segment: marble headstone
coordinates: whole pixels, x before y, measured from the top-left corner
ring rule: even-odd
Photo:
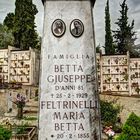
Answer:
[[[89,0],[43,0],[44,8],[44,26],[41,53],[41,63],[40,96],[39,126],[39,140],[100,140],[100,122],[99,103],[97,87],[96,70],[96,63],[94,32],[93,16],[92,11],[94,2]]]

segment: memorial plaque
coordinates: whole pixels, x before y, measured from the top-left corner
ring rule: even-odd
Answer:
[[[44,3],[45,11],[44,26],[42,46],[41,55],[42,59],[41,63],[40,96],[39,126],[39,140],[100,140],[100,120],[99,107],[97,87],[96,72],[96,67],[95,60],[96,62],[94,35],[92,10],[93,6],[93,1],[87,0],[45,0]],[[54,29],[61,26],[62,27],[58,32]]]

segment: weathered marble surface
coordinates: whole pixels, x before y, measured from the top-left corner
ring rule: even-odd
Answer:
[[[91,4],[90,1],[46,1],[44,4],[45,9],[44,22],[44,27],[42,47],[42,57],[41,72],[40,89],[41,93],[40,102],[39,127],[39,140],[78,140],[100,140],[99,118],[98,105],[98,101],[96,75],[95,57],[94,34],[92,14]],[[60,38],[56,38],[52,33],[51,26],[55,19],[60,19],[64,21],[66,25],[66,30],[65,34]],[[83,22],[84,26],[84,32],[82,36],[78,38],[73,37],[70,32],[70,24],[73,19],[79,19]],[[58,76],[71,75],[75,79],[75,75],[79,76],[83,75],[83,80],[76,80],[76,82],[72,80],[68,82],[67,81],[54,83],[49,82],[54,75]],[[69,90],[57,89],[57,87],[61,87],[64,86],[73,86],[75,90]],[[71,108],[70,103],[73,101],[79,103],[79,108]],[[62,107],[60,104],[60,108],[58,102],[64,103]],[[66,106],[66,100],[69,105],[68,109]],[[89,80],[84,79],[88,75]],[[55,117],[55,113],[59,116],[59,117]],[[80,96],[81,93],[84,96]],[[57,71],[58,69],[59,66],[59,71]],[[91,79],[92,76],[92,81],[90,81]],[[59,111],[61,115],[59,115]]]

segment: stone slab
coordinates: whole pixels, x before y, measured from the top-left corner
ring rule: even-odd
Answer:
[[[97,85],[96,75],[95,54],[94,30],[93,25],[92,7],[90,1],[46,1],[44,4],[45,11],[44,20],[44,27],[42,47],[41,55],[42,57],[41,71],[40,92],[41,93],[40,100],[39,127],[39,140],[71,140],[100,140],[100,127],[99,123],[100,121],[98,100]],[[84,30],[83,34],[79,37],[74,37],[71,33],[70,29],[71,23],[75,18],[83,22]],[[63,36],[59,37],[54,36],[52,32],[52,25],[56,19],[61,19],[64,23],[66,27],[66,30]]]

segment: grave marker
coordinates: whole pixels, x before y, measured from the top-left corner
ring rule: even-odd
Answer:
[[[41,93],[40,100],[39,125],[39,140],[100,140],[100,116],[99,111],[97,86],[96,73],[96,66],[95,62],[96,60],[94,36],[93,19],[92,10],[94,3],[93,1],[87,0],[43,0],[45,12],[44,21],[44,28],[41,54],[42,58],[41,69],[40,92]]]

